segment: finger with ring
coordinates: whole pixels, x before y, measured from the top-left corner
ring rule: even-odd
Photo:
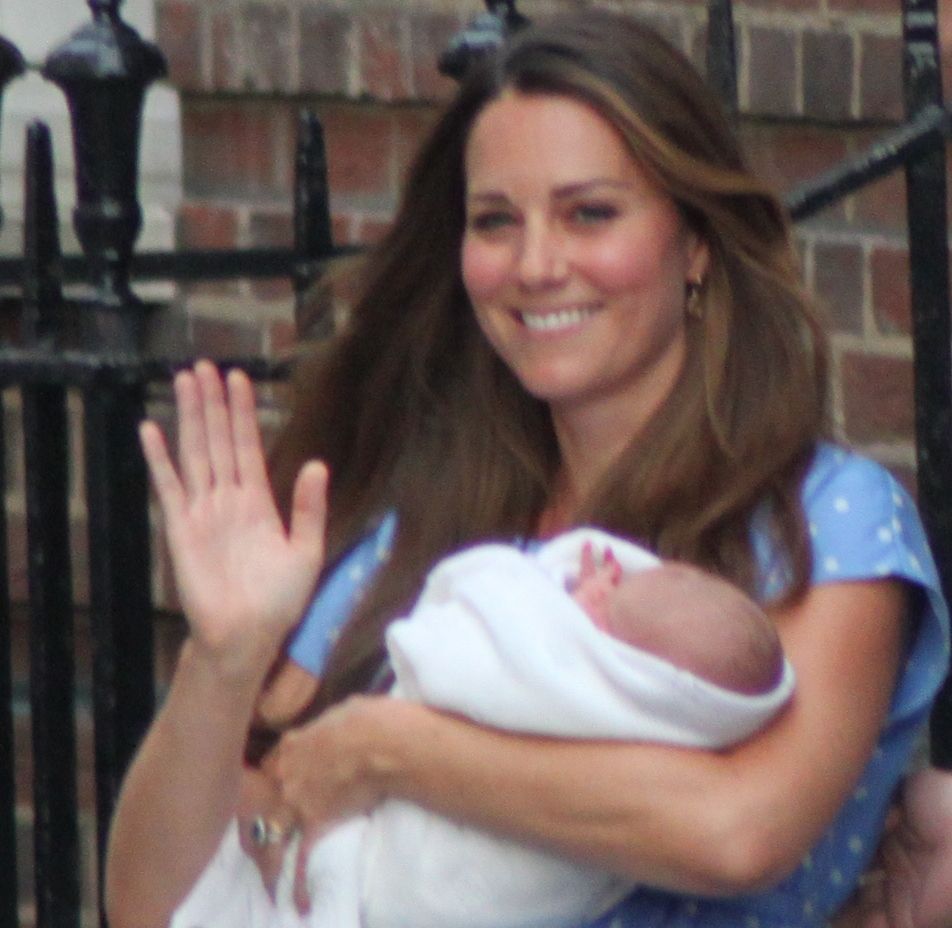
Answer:
[[[267,818],[262,815],[258,815],[252,821],[250,827],[250,835],[252,843],[257,847],[263,847],[280,844],[291,837],[294,831],[293,826],[287,826],[276,820]]]

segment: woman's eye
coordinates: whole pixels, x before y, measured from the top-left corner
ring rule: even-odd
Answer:
[[[573,208],[570,216],[574,222],[585,225],[609,221],[618,216],[618,210],[614,205],[605,203],[591,203],[589,204],[581,204]]]
[[[472,216],[469,221],[469,225],[473,230],[481,232],[492,232],[506,227],[514,222],[512,215],[504,211],[490,211],[488,212],[478,213]]]

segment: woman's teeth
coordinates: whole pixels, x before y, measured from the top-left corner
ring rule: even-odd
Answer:
[[[566,309],[558,312],[535,313],[521,312],[521,319],[528,329],[535,331],[550,332],[574,327],[579,325],[594,314],[594,310],[589,308]]]

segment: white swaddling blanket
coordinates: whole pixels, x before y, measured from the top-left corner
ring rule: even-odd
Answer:
[[[781,681],[771,692],[752,696],[730,692],[601,632],[565,591],[578,574],[582,545],[589,540],[599,551],[609,546],[625,572],[656,567],[658,559],[642,549],[595,529],[579,529],[556,538],[531,556],[505,545],[481,545],[445,559],[433,570],[411,615],[390,625],[386,641],[397,679],[391,694],[459,714],[486,725],[522,733],[567,737],[654,741],[689,747],[720,748],[749,737],[782,707],[793,690],[793,672],[786,660]],[[275,904],[268,898],[252,863],[241,850],[233,823],[214,858],[177,913],[171,928],[529,928],[551,928],[584,924],[625,896],[633,884],[599,870],[456,823],[399,800],[387,800],[370,815],[345,822],[316,844],[308,859],[308,880],[313,902],[309,916],[298,916],[289,897],[293,853],[289,849]]]

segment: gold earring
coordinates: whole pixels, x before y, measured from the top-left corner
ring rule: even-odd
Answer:
[[[685,312],[691,318],[700,320],[703,316],[703,308],[701,304],[700,297],[703,281],[699,278],[698,280],[688,281],[686,285]]]

